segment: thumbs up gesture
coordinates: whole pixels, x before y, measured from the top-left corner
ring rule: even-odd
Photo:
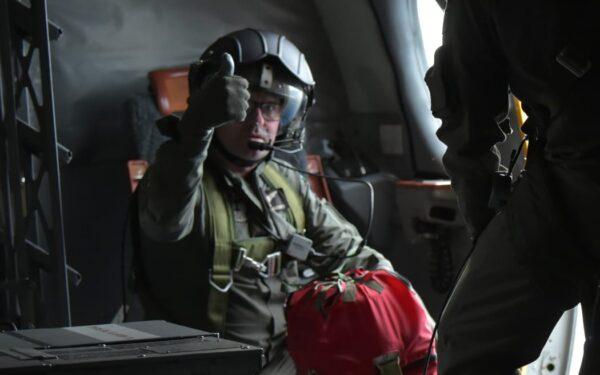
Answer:
[[[244,121],[249,104],[250,94],[248,90],[249,84],[247,80],[242,77],[233,75],[235,68],[233,59],[230,54],[225,53],[221,56],[219,69],[198,88],[190,87],[190,96],[188,100],[188,107],[181,120],[179,129],[181,137],[194,137],[203,136],[209,129],[231,123]]]

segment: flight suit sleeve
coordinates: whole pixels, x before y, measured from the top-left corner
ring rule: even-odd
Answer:
[[[448,147],[442,159],[458,198],[459,207],[472,234],[476,235],[482,231],[495,213],[488,206],[494,173],[503,169],[495,143],[504,141],[510,129],[506,120],[508,113],[508,87],[505,61],[496,38],[493,18],[492,1],[450,0],[447,5],[444,22],[444,43],[436,53],[434,65],[426,75],[426,81],[430,89],[433,114],[443,121],[436,135]]]
[[[213,132],[212,128],[194,140],[195,143],[192,148],[189,144],[183,145],[178,141],[170,140],[162,144],[157,152],[155,161],[148,169],[138,188],[139,212],[140,229],[150,238],[158,242],[176,241],[189,234],[194,224],[194,213],[196,205],[200,202],[202,192],[200,188],[203,171],[203,164],[206,158]]]
[[[306,217],[306,236],[313,241],[313,247],[317,252],[330,255],[337,255],[339,259],[337,267],[341,266],[343,271],[355,268],[380,269],[393,270],[393,265],[381,254],[368,246],[360,247],[363,239],[355,226],[349,222],[326,200],[318,197],[310,188],[308,181],[304,177],[298,176],[301,181],[301,187]]]

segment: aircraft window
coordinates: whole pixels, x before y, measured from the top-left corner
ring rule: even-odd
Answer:
[[[436,0],[418,0],[417,3],[418,7],[417,10],[418,12],[425,57],[428,69],[433,63],[433,58],[435,50],[442,44],[442,32],[444,12]]]

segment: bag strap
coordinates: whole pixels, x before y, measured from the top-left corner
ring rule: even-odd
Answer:
[[[400,366],[399,352],[391,352],[378,357],[374,358],[373,362],[379,371],[379,375],[404,375]]]

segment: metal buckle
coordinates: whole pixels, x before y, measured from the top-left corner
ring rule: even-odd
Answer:
[[[258,273],[262,275],[262,274],[268,270],[264,264],[257,261],[247,255],[248,252],[246,248],[240,247],[236,260],[234,268],[234,272],[238,272],[244,267],[249,268]]]
[[[266,272],[259,272],[262,277],[268,278],[276,276],[280,273],[282,264],[282,253],[279,251],[267,255],[267,256],[263,262],[262,265],[266,267]]]
[[[214,282],[212,277],[213,275],[212,269],[209,269],[208,274],[209,284],[218,291],[222,293],[226,293],[229,291],[233,284],[233,271],[229,271],[229,280],[228,284],[224,287],[222,288],[217,284]]]
[[[247,257],[247,252],[249,251],[245,248],[241,247],[238,250],[237,256],[233,269],[235,272],[239,272],[244,265]]]

